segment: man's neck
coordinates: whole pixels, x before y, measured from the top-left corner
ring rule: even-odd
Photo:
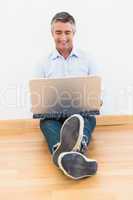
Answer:
[[[70,49],[68,51],[68,49],[64,51],[62,51],[58,49],[57,50],[66,60],[67,58],[70,54],[72,50],[72,48]]]

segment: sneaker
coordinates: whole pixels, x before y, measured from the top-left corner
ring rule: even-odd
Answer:
[[[58,167],[58,158],[60,154],[60,153],[64,152],[75,151],[79,151],[81,146],[81,143],[83,136],[84,121],[83,117],[77,114],[75,114],[66,119],[62,126],[60,133],[60,142],[58,146],[54,152],[53,153],[53,160],[56,166],[57,165]]]
[[[67,176],[73,179],[77,180],[94,175],[96,173],[97,169],[97,164],[96,160],[89,159],[80,153],[78,152],[64,152],[62,153],[61,153],[58,159],[58,163],[60,168],[66,176]]]

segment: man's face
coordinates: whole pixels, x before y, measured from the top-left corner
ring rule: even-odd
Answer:
[[[73,25],[71,23],[67,22],[66,23],[60,22],[56,22],[53,24],[52,31],[52,35],[54,39],[56,47],[56,49],[63,52],[64,51],[66,51],[72,49],[73,45],[74,29]]]

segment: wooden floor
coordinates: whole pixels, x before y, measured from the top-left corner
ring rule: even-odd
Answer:
[[[2,126],[3,123],[0,124],[0,200],[66,200],[70,199],[77,200],[128,200],[133,200],[133,125],[131,124],[102,126],[97,126],[94,132],[92,141],[89,148],[89,157],[97,160],[99,164],[98,171],[96,175],[92,177],[78,181],[71,180],[63,175],[59,169],[54,166],[51,160],[51,156],[49,152],[45,141],[38,126],[29,126],[27,121],[23,127],[16,124],[18,122],[12,123],[7,122],[7,126]]]

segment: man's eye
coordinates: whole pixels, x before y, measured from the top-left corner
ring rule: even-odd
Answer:
[[[71,32],[69,31],[67,31],[66,34],[67,35],[71,34]]]
[[[55,33],[58,34],[58,35],[62,33],[58,31]]]

